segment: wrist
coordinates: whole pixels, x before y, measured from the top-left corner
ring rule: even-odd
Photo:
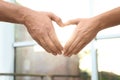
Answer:
[[[24,24],[25,24],[25,20],[27,20],[25,18],[29,16],[30,16],[30,13],[31,15],[33,11],[30,9],[23,7],[22,7],[18,9],[18,13],[20,16],[20,18],[18,20],[19,23]]]
[[[106,28],[106,25],[103,19],[102,20],[102,16],[96,16],[92,18],[94,19],[93,20],[96,25],[97,25],[96,28],[96,29],[100,31]]]

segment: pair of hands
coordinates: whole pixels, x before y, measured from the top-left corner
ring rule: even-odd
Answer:
[[[25,25],[28,31],[34,40],[36,40],[38,44],[42,46],[46,51],[53,54],[53,55],[62,54],[62,51],[65,56],[70,56],[74,54],[76,54],[84,47],[95,37],[99,30],[99,29],[96,28],[97,24],[95,24],[95,20],[91,18],[87,19],[79,19],[71,20],[65,23],[63,23],[61,19],[59,17],[52,13],[46,12],[34,12],[30,15],[26,17],[25,18],[24,25]],[[63,48],[58,39],[53,26],[52,21],[55,21],[58,25],[62,27],[65,26],[73,24],[77,25],[77,26],[73,34],[66,44],[65,44],[64,48]]]

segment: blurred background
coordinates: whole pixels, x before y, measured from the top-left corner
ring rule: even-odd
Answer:
[[[53,56],[53,55],[48,53],[33,40],[27,31],[24,25],[0,22],[0,75],[0,80],[120,80],[120,64],[119,62],[120,58],[119,52],[120,54],[120,27],[118,26],[103,30],[103,31],[99,32],[95,39],[84,48],[78,55],[74,55],[71,57],[66,57],[62,55]],[[88,18],[102,13],[112,9],[120,6],[120,0],[51,0],[4,0],[10,2],[11,2],[15,4],[24,6],[33,9],[33,10],[42,11],[52,12],[58,16],[65,22],[68,20],[76,18]],[[57,24],[53,22],[55,29],[59,39],[63,46],[65,46],[64,45],[71,35],[76,26],[71,25],[64,28],[59,27]]]

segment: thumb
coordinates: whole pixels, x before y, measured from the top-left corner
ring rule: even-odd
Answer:
[[[60,17],[59,17],[52,13],[49,13],[48,15],[51,19],[52,20],[56,22],[59,26],[63,27],[64,25]]]
[[[73,19],[68,21],[65,23],[64,24],[65,26],[70,25],[75,25],[73,24],[77,25],[80,21],[80,19],[78,17],[77,19]]]

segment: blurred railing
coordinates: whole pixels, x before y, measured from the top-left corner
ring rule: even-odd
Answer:
[[[56,78],[60,77],[64,77],[75,78],[80,78],[82,76],[78,75],[57,75],[43,74],[32,74],[18,73],[0,73],[0,76],[7,76],[20,77],[39,77],[40,79],[41,80],[42,80],[46,77],[50,79],[48,80],[54,80],[54,78],[58,77]]]

